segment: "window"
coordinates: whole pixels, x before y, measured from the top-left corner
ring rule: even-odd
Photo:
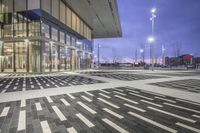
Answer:
[[[28,31],[29,29],[29,36],[39,36],[40,34],[40,22],[32,21],[30,23],[29,21],[28,27],[29,25]],[[49,30],[48,31],[49,33]]]
[[[72,46],[76,46],[76,41],[74,37],[72,37]]]
[[[75,30],[76,30],[76,15],[73,11],[72,13],[72,29]]]
[[[69,47],[71,44],[71,38],[68,34],[66,40],[67,38],[67,42],[66,42]]]
[[[65,24],[65,5],[61,0],[60,3],[60,21]]]
[[[61,43],[65,43],[65,33],[64,32],[60,32],[60,41]]]
[[[58,19],[59,19],[59,0],[52,0],[52,16],[53,16]]]
[[[48,13],[50,14],[51,10],[50,6],[51,8],[51,0],[41,0],[42,2],[42,9]],[[54,1],[55,0],[53,0],[53,1]]]
[[[58,30],[54,28],[50,29],[53,31],[51,31],[52,35],[52,39],[56,41],[58,41]]]
[[[28,0],[28,10],[35,9],[39,9],[40,7],[40,0]]]
[[[71,27],[71,23],[72,19],[71,16],[72,18],[72,12],[70,8],[69,10],[68,6],[66,10],[67,10],[67,26]]]
[[[17,13],[17,11],[22,11],[26,10],[26,0],[15,0],[14,9]]]
[[[9,13],[13,12],[13,0],[2,0],[2,5],[4,5],[3,10],[4,13]]]
[[[50,31],[49,33],[50,29],[49,25],[48,25],[44,23],[42,23],[42,36],[44,36],[48,38],[50,38]]]

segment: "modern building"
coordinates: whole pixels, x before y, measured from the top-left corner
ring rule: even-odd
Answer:
[[[50,72],[83,69],[90,68],[93,56],[93,39],[98,38],[118,37],[122,36],[116,0],[0,0],[0,72]]]

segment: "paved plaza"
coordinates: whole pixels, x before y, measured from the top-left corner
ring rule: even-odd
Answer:
[[[0,133],[75,133],[92,133],[96,132],[101,133],[136,133],[183,133],[200,133],[200,99],[199,95],[200,83],[200,77],[194,72],[190,72],[190,76],[181,77],[178,75],[187,72],[171,71],[157,71],[153,72],[149,71],[130,70],[124,71],[111,70],[103,71],[87,70],[89,71],[69,72],[63,72],[50,74],[1,74],[0,83]]]

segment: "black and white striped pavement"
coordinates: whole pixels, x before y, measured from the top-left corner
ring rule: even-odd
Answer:
[[[14,77],[4,78],[0,78],[0,93],[14,92],[19,91],[35,90],[42,89],[55,88],[62,87],[79,85],[92,84],[100,83],[104,83],[103,81],[97,80],[90,78],[74,75],[63,75],[59,76],[57,75],[53,76],[53,75],[51,76],[36,76],[26,77],[28,76],[22,77]]]
[[[89,74],[92,76],[96,76],[108,78],[121,80],[126,81],[141,80],[147,79],[151,79],[166,78],[163,76],[155,76],[151,75],[139,74],[135,74],[119,73],[97,73],[99,74],[93,73],[95,74]]]
[[[150,92],[129,87],[116,87],[118,88],[113,88],[101,90],[97,90],[86,92],[81,92],[77,93],[52,96],[46,96],[39,98],[8,102],[4,103],[0,103],[0,132],[5,133],[9,132],[13,133],[17,132],[24,133],[22,132],[31,133],[58,133],[65,132],[74,133],[78,132],[83,133],[92,133],[96,132],[101,133],[118,133],[116,132],[125,133],[168,133],[200,133],[200,103],[197,103]]]
[[[151,83],[152,85],[156,85],[156,86],[169,88],[178,89],[182,90],[196,93],[200,93],[200,80],[198,79],[184,79],[186,80],[181,80],[167,81],[163,82]]]

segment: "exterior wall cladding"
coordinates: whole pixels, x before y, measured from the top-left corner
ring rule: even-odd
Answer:
[[[0,72],[48,72],[85,69],[91,68],[92,60],[93,43],[92,36],[92,31],[90,27],[69,7],[66,5],[68,4],[61,0],[0,0],[0,68]]]

